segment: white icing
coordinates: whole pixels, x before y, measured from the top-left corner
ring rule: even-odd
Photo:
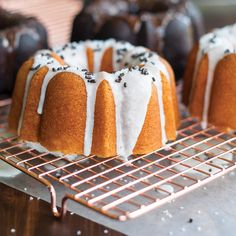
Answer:
[[[118,129],[121,134],[117,143],[117,147],[118,153],[122,156],[127,156],[131,155],[143,126],[146,115],[148,103],[150,99],[151,93],[151,87],[152,83],[147,83],[146,81],[148,78],[143,79],[140,75],[140,71],[134,69],[132,72],[126,73],[122,81],[127,84],[127,87],[125,88],[122,83],[120,83],[118,89],[121,90],[116,96],[115,100],[119,99],[120,101],[119,107],[120,113],[118,116],[120,120],[117,120],[117,124],[119,123],[120,127]],[[149,77],[150,81],[151,81],[150,75]],[[117,107],[117,100],[116,105]]]
[[[150,51],[146,48],[141,46],[137,47],[133,47],[123,58],[122,63],[124,67],[127,62],[129,66],[136,65],[143,65],[141,64],[149,65],[153,65],[159,69],[166,77],[166,78],[170,80],[170,75],[166,67],[162,61],[161,61],[159,56],[157,54]],[[141,55],[139,54],[143,54],[143,56],[141,56],[141,60],[140,62],[140,57],[136,56],[138,57],[134,58],[135,55]],[[148,58],[147,62],[142,62],[142,58]],[[150,53],[152,54],[149,54]]]
[[[86,83],[85,82],[87,94],[87,109],[86,116],[87,114],[86,121],[85,135],[84,142],[84,155],[88,156],[91,152],[92,141],[94,122],[94,113],[95,109],[96,95],[97,89],[99,85],[102,80],[100,73],[99,73],[95,75],[94,78],[96,80],[96,84]]]
[[[208,112],[210,104],[211,90],[214,78],[214,74],[217,63],[228,53],[234,53],[236,48],[236,24],[234,25],[225,27],[221,29],[217,29],[212,32],[205,35],[200,38],[199,48],[196,59],[195,71],[194,71],[192,87],[190,94],[190,101],[193,95],[193,91],[195,87],[196,81],[196,77],[200,62],[203,55],[207,54],[209,63],[208,66],[208,71],[206,87],[205,91],[204,100],[202,120],[202,124],[205,128],[207,126],[208,118]]]
[[[37,69],[30,71],[27,77],[22,109],[18,127],[19,135],[22,125],[23,117],[31,81],[36,71],[44,66],[48,66],[48,71],[43,80],[39,102],[37,110],[38,114],[42,115],[44,103],[48,85],[52,79],[59,73],[66,71],[78,75],[84,80],[87,94],[87,105],[86,122],[84,144],[84,155],[90,155],[91,151],[94,123],[94,114],[97,90],[101,82],[105,80],[109,83],[114,97],[116,113],[117,154],[124,157],[131,155],[142,129],[145,119],[148,105],[152,91],[152,85],[154,84],[157,90],[160,113],[162,140],[163,146],[167,140],[166,135],[164,109],[162,94],[161,72],[165,74],[168,80],[170,76],[165,66],[160,60],[157,54],[151,52],[145,48],[141,47],[135,48],[131,44],[117,41],[111,39],[106,41],[88,41],[76,43],[70,43],[62,47],[58,47],[52,50],[62,57],[68,66],[64,67],[52,57],[48,56],[52,51],[39,51],[34,58],[34,63],[32,67]],[[101,67],[100,62],[105,50],[111,46],[113,50],[113,70],[118,70],[113,73],[99,72]],[[94,74],[90,74],[85,70],[88,66],[86,51],[87,48],[92,48],[94,51]],[[138,53],[143,53],[142,58],[147,56],[147,60],[141,62],[142,68],[139,67],[140,63],[140,57],[132,56]],[[129,69],[121,69],[127,60],[130,63],[126,66],[136,66]]]
[[[82,44],[73,43],[69,43],[65,45],[67,46],[59,47],[55,48],[54,50],[58,55],[62,57],[65,63],[71,66],[75,66],[75,67],[79,66],[81,68],[88,68],[87,57],[86,48],[87,47]]]

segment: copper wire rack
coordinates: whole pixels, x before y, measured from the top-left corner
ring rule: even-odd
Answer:
[[[81,156],[73,157],[62,156],[56,157],[48,153],[41,153],[35,150],[25,146],[25,144],[18,141],[17,137],[7,132],[7,126],[6,119],[9,109],[9,100],[0,102],[0,159],[27,174],[46,186],[49,190],[51,197],[51,203],[52,211],[55,216],[60,217],[64,215],[66,211],[66,202],[69,199],[84,205],[112,218],[124,221],[128,219],[136,217],[178,197],[218,177],[235,168],[236,138],[235,134],[228,134],[218,131],[214,126],[210,125],[205,129],[202,129],[200,123],[195,119],[186,116],[182,119],[181,126],[178,132],[178,140],[167,145],[167,146],[147,155],[135,156],[129,158],[128,162],[124,162],[117,157],[106,159],[101,159],[94,156],[85,157]],[[56,196],[55,183],[64,185],[65,190],[60,211],[56,205]]]

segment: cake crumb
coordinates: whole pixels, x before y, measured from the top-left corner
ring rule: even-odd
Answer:
[[[104,229],[104,234],[108,234],[110,232],[106,229]]]
[[[76,233],[76,235],[81,235],[82,233],[81,229],[80,231],[79,229]]]
[[[10,231],[11,233],[15,233],[16,231],[13,227]]]

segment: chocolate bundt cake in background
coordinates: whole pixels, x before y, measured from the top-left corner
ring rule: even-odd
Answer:
[[[203,27],[201,14],[192,2],[184,0],[153,0],[93,0],[86,1],[83,9],[74,19],[71,36],[71,41],[76,41],[88,39],[102,39],[113,38],[130,42],[135,45],[141,45],[147,47],[152,50],[157,52],[168,60],[173,67],[177,78],[182,78],[184,67],[186,63],[188,54],[197,40],[203,32]]]
[[[15,78],[18,70],[22,63],[35,53],[37,50],[48,47],[47,38],[47,34],[45,29],[43,25],[35,18],[31,17],[27,17],[17,13],[12,13],[0,8],[0,98],[6,97],[10,96],[14,87]]]

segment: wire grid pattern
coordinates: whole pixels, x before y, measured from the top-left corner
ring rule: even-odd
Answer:
[[[107,216],[124,221],[138,216],[193,189],[198,187],[235,168],[236,138],[234,134],[226,134],[219,131],[213,126],[209,125],[206,129],[202,129],[200,123],[196,120],[190,117],[183,118],[178,134],[178,140],[173,142],[151,154],[131,157],[128,162],[124,162],[116,157],[105,159],[98,158],[94,156],[86,157],[74,157],[74,158],[62,156],[56,157],[48,153],[40,153],[33,149],[27,147],[18,141],[17,137],[6,132],[6,125],[7,107],[0,109],[0,159],[4,160],[13,166],[19,169],[48,186],[51,193],[52,206],[52,210],[56,216],[61,216],[66,210],[65,200],[70,199],[83,204],[98,211]],[[56,194],[53,185],[55,181],[63,184],[66,188],[65,196],[62,202],[62,212],[58,212],[55,204]]]

